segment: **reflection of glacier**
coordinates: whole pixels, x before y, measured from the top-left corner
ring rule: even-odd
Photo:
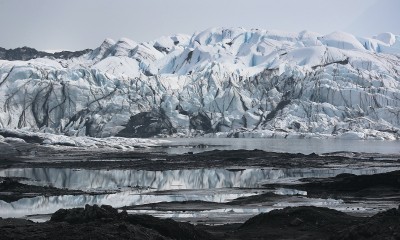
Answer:
[[[225,208],[214,209],[210,210],[198,211],[162,211],[151,209],[153,210],[128,210],[128,213],[139,214],[149,214],[158,217],[163,218],[167,218],[180,219],[184,218],[188,220],[197,219],[207,219],[211,222],[215,221],[219,218],[224,218],[224,222],[228,221],[232,224],[231,220],[243,218],[250,218],[250,217],[261,213],[265,213],[275,209],[281,209],[286,206],[312,206],[325,207],[333,209],[339,208],[343,206],[343,200],[327,199],[302,198],[300,203],[298,199],[294,198],[289,201],[282,204],[273,204],[265,206],[245,206]]]
[[[69,195],[59,196],[27,198],[22,199],[15,202],[9,203],[0,200],[0,217],[19,217],[36,214],[45,214],[52,213],[61,208],[69,208],[82,207],[86,204],[96,204],[100,205],[104,204],[111,205],[114,207],[119,207],[144,204],[161,202],[184,201],[200,200],[203,201],[216,202],[220,203],[229,201],[236,198],[254,195],[252,192],[242,193],[238,192],[234,193],[230,193],[230,191],[214,192],[206,192],[202,194],[195,193],[181,194],[174,193],[161,195],[139,194],[134,191],[125,191],[120,193],[99,195],[94,196],[90,195],[83,195],[73,196]]]
[[[87,170],[43,168],[6,169],[0,171],[0,176],[24,177],[39,182],[32,182],[35,184],[50,184],[58,188],[63,188],[87,190],[114,190],[120,188],[125,188],[138,186],[143,187],[149,187],[155,190],[186,189],[202,189],[225,188],[237,187],[246,188],[252,188],[259,187],[261,183],[267,183],[273,181],[289,181],[297,178],[310,177],[331,177],[343,173],[350,173],[359,175],[372,174],[391,171],[399,168],[393,168],[372,167],[368,168],[346,169],[342,168],[298,169],[258,169],[254,168],[241,170],[213,169],[195,169],[155,171],[137,170]]]
[[[345,169],[341,168],[333,169],[254,169],[235,170],[217,169],[169,170],[161,171],[127,170],[87,170],[43,168],[8,169],[0,170],[0,176],[8,176],[30,178],[29,182],[40,185],[50,184],[59,188],[90,190],[115,190],[120,188],[122,192],[111,194],[70,196],[72,195],[26,198],[10,203],[0,201],[0,217],[20,217],[33,214],[43,214],[52,213],[61,208],[67,208],[82,207],[86,204],[107,204],[116,207],[162,202],[185,201],[197,200],[222,203],[238,198],[263,193],[258,189],[248,189],[260,187],[262,183],[281,182],[291,182],[304,177],[331,177],[341,173],[364,174],[372,174],[391,171],[397,168],[369,167],[371,168]],[[305,195],[307,192],[287,189],[276,189],[275,194],[290,195],[296,194]],[[152,189],[133,189],[129,187],[140,186],[149,187]]]

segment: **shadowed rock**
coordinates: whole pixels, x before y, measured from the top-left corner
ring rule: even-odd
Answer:
[[[53,195],[51,196],[70,195],[79,195],[84,193],[83,191],[77,190],[63,189],[57,188],[50,186],[39,186],[24,184],[19,182],[20,179],[5,177],[0,184],[0,200],[7,202],[13,202],[23,198],[30,198],[38,196],[48,196]]]
[[[58,59],[68,59],[81,56],[93,50],[87,49],[79,51],[63,51],[52,53],[45,52],[36,50],[37,49],[26,47],[11,49],[0,48],[0,59],[5,60],[13,61],[14,60],[22,60],[24,61],[34,59],[36,58],[51,57]]]
[[[120,227],[123,231],[126,227],[126,225],[139,225],[143,227],[157,232],[163,236],[168,238],[185,240],[194,239],[213,239],[212,235],[202,230],[199,230],[194,226],[188,223],[180,223],[170,219],[161,219],[146,215],[128,215],[126,211],[118,212],[118,210],[110,206],[106,205],[99,206],[95,205],[91,206],[86,204],[85,208],[61,209],[54,213],[51,218],[50,222],[67,222],[71,224],[83,224],[93,222],[98,222],[99,224],[115,222],[124,222],[124,227]]]
[[[384,197],[389,197],[393,201],[395,196],[400,200],[400,171],[395,171],[391,172],[369,175],[361,175],[359,176],[351,174],[341,174],[332,178],[321,179],[317,178],[303,179],[303,181],[307,181],[307,183],[296,185],[296,188],[306,190],[310,196],[317,197],[326,197],[326,196],[339,198],[352,197],[381,197],[381,200],[384,200]]]
[[[108,205],[101,205],[100,207],[97,205],[89,206],[91,205],[86,205],[85,208],[64,209],[60,209],[53,214],[50,220],[54,222],[67,222],[73,224],[77,224],[84,223],[92,221],[101,220],[108,221],[121,220],[125,219],[127,215],[126,211],[119,213],[117,209],[115,209]]]
[[[145,138],[152,137],[161,134],[165,134],[169,135],[177,132],[176,130],[167,116],[161,112],[155,111],[150,112],[142,112],[130,117],[130,119],[126,126],[126,128],[121,131],[116,135],[120,137],[137,138],[135,137]]]

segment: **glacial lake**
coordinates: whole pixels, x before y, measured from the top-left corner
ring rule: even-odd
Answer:
[[[0,170],[0,177],[17,177],[26,179],[21,182],[41,186],[51,185],[58,188],[85,190],[100,192],[96,195],[85,194],[79,195],[47,196],[41,196],[30,198],[25,198],[9,203],[0,200],[0,217],[6,218],[11,217],[20,217],[34,216],[33,220],[43,221],[48,220],[49,216],[41,217],[35,215],[50,214],[61,208],[68,208],[83,207],[87,204],[91,205],[96,204],[100,205],[105,204],[115,207],[134,206],[154,203],[169,202],[201,201],[219,204],[227,203],[238,198],[258,195],[267,192],[272,192],[278,195],[288,196],[284,202],[269,202],[266,206],[254,208],[254,206],[238,206],[223,213],[224,204],[213,210],[218,215],[224,219],[232,218],[231,214],[240,215],[240,219],[248,218],[259,213],[290,206],[304,205],[325,206],[336,209],[349,207],[353,205],[345,204],[341,200],[329,199],[317,199],[307,198],[307,192],[288,188],[266,189],[261,185],[269,183],[291,183],[301,178],[318,177],[331,177],[344,173],[363,175],[382,173],[400,169],[396,167],[368,167],[346,168],[341,167],[337,168],[298,168],[286,169],[268,168],[264,169],[254,168],[240,170],[218,169],[191,169],[156,171],[132,170],[95,170],[55,168],[20,168]],[[192,211],[193,216],[187,216],[187,212],[183,211],[163,212],[144,212],[140,210],[131,210],[130,213],[146,213],[161,217],[171,217],[170,214],[174,214],[176,220],[191,218],[198,219],[204,211]],[[357,208],[362,207],[369,211],[374,210],[361,203]],[[100,194],[102,191],[114,191],[116,192]],[[347,211],[354,211],[354,208]]]
[[[272,152],[278,152],[299,153],[308,154],[315,153],[319,154],[335,152],[357,152],[368,153],[391,154],[400,154],[400,141],[358,140],[328,139],[282,139],[260,138],[165,138],[171,143],[163,144],[166,148],[163,150],[171,154],[181,154],[189,152],[193,152],[195,153],[219,149],[220,150],[236,150],[240,149],[251,150],[257,149]]]
[[[67,195],[59,196],[41,196],[30,198],[24,198],[11,202],[0,201],[0,217],[11,217],[26,218],[36,221],[49,220],[50,214],[61,208],[83,207],[87,204],[107,204],[116,207],[132,206],[137,208],[128,210],[129,213],[150,214],[154,216],[195,223],[217,224],[242,222],[259,213],[291,206],[310,205],[327,207],[350,213],[371,215],[388,208],[395,207],[397,203],[389,201],[383,202],[375,201],[345,202],[340,199],[316,199],[308,197],[306,192],[291,188],[290,184],[302,178],[321,178],[332,177],[342,173],[365,175],[388,172],[400,169],[400,166],[388,167],[384,164],[380,166],[368,166],[350,167],[346,165],[323,168],[248,168],[234,169],[224,168],[190,169],[152,171],[129,169],[90,169],[68,168],[12,168],[0,170],[0,177],[16,177],[24,179],[21,183],[43,186],[50,185],[59,188],[97,192],[98,194]],[[356,152],[388,154],[400,154],[400,141],[345,140],[327,139],[276,139],[254,138],[245,139],[229,138],[166,138],[161,147],[138,149],[134,151],[163,151],[173,154],[209,151],[217,149],[224,150],[235,150],[239,149],[252,150],[256,149],[273,152],[284,152],[309,154],[313,152],[319,154],[333,152]],[[234,205],[227,204],[239,198],[264,194],[270,192],[284,197],[277,201],[268,201],[256,204]],[[187,205],[187,209],[161,208],[150,209],[146,204],[159,204],[162,203],[173,203],[183,206]],[[280,183],[288,184],[286,188],[266,189],[263,184]],[[186,204],[178,204],[182,202],[189,202]]]

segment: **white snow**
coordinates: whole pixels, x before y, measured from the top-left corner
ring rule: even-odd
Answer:
[[[358,41],[356,37],[350,34],[343,32],[334,32],[332,33],[319,38],[320,41],[325,45],[342,49],[347,50],[364,50],[364,48],[362,44]]]

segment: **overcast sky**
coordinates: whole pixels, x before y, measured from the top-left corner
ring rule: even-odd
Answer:
[[[116,40],[124,36],[139,42],[151,40],[161,36],[177,33],[184,33],[189,34],[212,27],[237,27],[271,29],[300,32],[305,29],[325,34],[338,30],[350,32],[358,36],[372,36],[382,32],[392,32],[400,35],[400,0],[241,0],[113,0],[0,0],[0,46],[7,48],[26,46],[34,47],[41,50],[50,49],[62,49],[77,50],[87,48],[96,48],[107,36]]]

